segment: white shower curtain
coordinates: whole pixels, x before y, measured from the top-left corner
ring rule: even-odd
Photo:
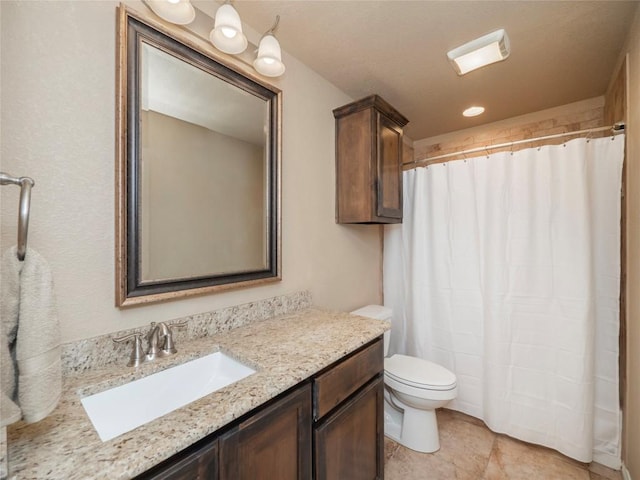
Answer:
[[[449,407],[483,419],[492,430],[555,449],[582,462],[597,461],[616,468],[620,466],[620,423],[618,380],[621,186],[624,140],[623,135],[613,138],[569,140],[566,144],[508,152],[410,170],[404,173],[404,223],[385,228],[384,259],[384,301],[394,311],[391,352],[404,353],[435,361],[457,374],[458,397]]]

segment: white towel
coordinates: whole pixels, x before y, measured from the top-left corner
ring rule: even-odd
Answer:
[[[17,373],[15,366],[15,343],[18,325],[20,286],[20,272],[22,265],[17,258],[15,248],[11,248],[5,252],[0,261],[0,384],[2,404],[0,410],[0,426],[8,425],[22,418],[21,409],[16,405],[17,399],[16,391]]]
[[[2,364],[2,390],[5,396],[15,401],[21,410],[23,420],[28,423],[34,423],[46,417],[58,404],[62,391],[60,333],[55,304],[52,275],[44,258],[33,249],[28,249],[23,262],[17,260],[16,248],[12,247],[2,256],[2,279],[1,292],[3,328],[14,363],[9,365]],[[5,380],[10,387],[9,373],[13,367],[17,379],[14,392],[5,390]],[[3,424],[9,420],[2,417]]]

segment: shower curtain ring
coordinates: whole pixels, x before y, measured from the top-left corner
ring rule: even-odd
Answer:
[[[490,156],[488,148],[490,147],[485,145],[484,148],[487,158],[491,157]]]

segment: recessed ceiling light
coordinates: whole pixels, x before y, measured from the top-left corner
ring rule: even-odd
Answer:
[[[448,52],[447,56],[458,75],[463,75],[471,71],[490,64],[504,60],[510,55],[510,45],[508,37],[504,29],[501,29],[471,41],[463,45]]]
[[[463,111],[463,116],[468,117],[472,117],[477,116],[481,114],[485,111],[485,108],[480,106],[471,106]]]

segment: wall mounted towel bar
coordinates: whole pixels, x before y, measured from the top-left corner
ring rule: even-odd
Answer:
[[[17,243],[17,256],[20,261],[24,260],[26,252],[28,230],[30,207],[30,203],[31,189],[35,184],[34,180],[28,177],[14,177],[8,174],[0,172],[0,185],[17,185],[21,187],[20,195]]]

